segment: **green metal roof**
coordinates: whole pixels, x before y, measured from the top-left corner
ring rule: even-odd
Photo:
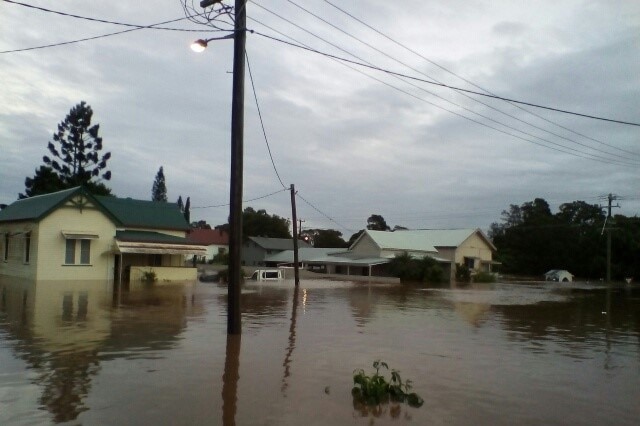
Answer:
[[[79,187],[69,189],[49,194],[41,195],[19,200],[9,205],[4,209],[0,211],[0,222],[35,220],[41,219],[60,205],[77,192],[82,192],[84,191]]]
[[[115,217],[122,226],[158,229],[185,230],[189,230],[189,225],[183,215],[176,203],[157,202],[127,198],[120,198],[104,196],[95,196],[99,203]]]
[[[92,201],[118,226],[154,229],[181,230],[189,230],[189,225],[176,203],[168,203],[103,196],[93,196],[80,186],[66,190],[19,200],[0,211],[0,222],[29,221],[39,221],[72,197],[77,194],[82,194]]]

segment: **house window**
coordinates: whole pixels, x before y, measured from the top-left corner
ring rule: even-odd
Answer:
[[[91,240],[87,239],[66,239],[65,256],[65,264],[70,265],[78,264],[85,265],[90,265],[90,248]],[[76,260],[76,252],[78,251],[76,247],[79,243],[80,247],[79,250],[80,253],[79,264]]]
[[[90,240],[82,239],[84,240],[80,240],[80,263],[83,264],[90,264],[90,246],[91,240]]]
[[[26,233],[25,235],[24,248],[24,263],[28,264],[30,261],[30,255],[31,237],[31,233]]]
[[[65,264],[75,264],[75,252],[76,240],[72,239],[67,239],[66,241],[65,260]]]

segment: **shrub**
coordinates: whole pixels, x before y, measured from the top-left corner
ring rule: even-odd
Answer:
[[[489,272],[479,272],[472,276],[473,282],[478,283],[492,283],[496,281],[495,275]]]
[[[147,271],[143,272],[142,277],[142,281],[145,282],[149,283],[153,283],[157,281],[157,277],[156,273],[152,270],[151,271]]]
[[[471,278],[470,270],[469,269],[466,265],[460,264],[456,264],[456,270],[455,275],[456,281],[463,282],[469,282]]]
[[[394,276],[400,278],[401,282],[422,282],[437,283],[442,281],[443,270],[435,259],[427,256],[421,259],[415,259],[406,252],[395,256],[389,263],[389,272]]]

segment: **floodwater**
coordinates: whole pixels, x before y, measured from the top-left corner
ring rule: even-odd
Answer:
[[[290,281],[266,284],[247,284],[243,289],[243,336],[226,336],[226,288],[220,284],[204,283],[137,289],[114,297],[97,284],[25,285],[0,281],[0,425],[60,424],[107,425],[389,425],[407,424],[430,425],[636,425],[640,416],[640,285],[610,288],[589,284],[570,283],[488,284],[456,289],[324,281],[303,281],[297,291]],[[370,373],[375,359],[383,360],[413,382],[413,390],[426,400],[420,409],[401,404],[364,407],[352,401],[352,371],[361,367]]]

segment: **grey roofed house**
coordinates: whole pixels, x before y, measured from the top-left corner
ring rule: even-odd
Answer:
[[[288,250],[293,250],[293,239],[287,238],[250,237],[247,240],[243,245],[242,256],[243,264],[250,266],[265,265],[265,257],[272,255]],[[310,248],[311,246],[304,241],[298,239],[298,248]]]

